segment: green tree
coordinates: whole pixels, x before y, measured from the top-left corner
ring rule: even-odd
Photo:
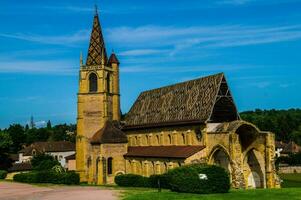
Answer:
[[[7,131],[11,138],[13,143],[11,146],[11,150],[13,153],[17,153],[21,148],[22,146],[25,142],[25,138],[26,138],[25,134],[24,127],[19,124],[13,124],[12,126],[11,124],[7,130]]]
[[[34,170],[41,171],[50,169],[57,165],[60,165],[60,163],[52,156],[48,154],[38,154],[32,158],[31,161],[32,166]]]
[[[9,157],[9,155],[8,153],[10,148],[13,143],[10,136],[7,132],[3,131],[0,131],[0,170],[7,170],[11,165],[12,161]]]
[[[51,129],[52,127],[51,121],[49,120],[48,119],[47,125],[47,129]]]

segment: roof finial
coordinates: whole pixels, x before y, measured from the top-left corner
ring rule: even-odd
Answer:
[[[98,15],[98,10],[96,2],[95,5],[95,15]]]

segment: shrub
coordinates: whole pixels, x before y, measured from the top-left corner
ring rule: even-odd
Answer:
[[[3,170],[0,170],[0,179],[5,179],[7,174],[7,171]]]
[[[78,174],[73,171],[66,172],[60,173],[55,173],[57,172],[50,170],[46,170],[48,171],[36,171],[25,173],[16,174],[13,178],[14,181],[28,183],[44,183],[63,184],[71,185],[75,184],[79,184],[80,179]]]
[[[32,166],[34,170],[42,171],[45,170],[51,169],[55,166],[60,164],[55,158],[50,155],[46,154],[38,154],[32,158],[31,161]]]
[[[230,181],[228,173],[222,168],[217,166],[211,165],[205,165],[196,164],[192,165],[189,165],[173,169],[168,172],[168,176],[170,177],[170,186],[172,191],[180,192],[193,193],[199,193],[203,194],[208,193],[225,193],[229,191],[230,187]],[[207,177],[207,179],[201,179],[198,174],[205,174]]]
[[[119,175],[115,176],[115,182],[118,186],[129,187],[150,187],[150,185],[147,177],[139,176],[141,175],[129,174],[121,174],[123,175]]]
[[[169,174],[165,173],[166,174],[156,175],[152,175],[150,176],[148,182],[149,180],[149,183],[150,187],[157,188],[159,187],[158,183],[160,180],[160,187],[166,189],[170,189],[170,178]]]

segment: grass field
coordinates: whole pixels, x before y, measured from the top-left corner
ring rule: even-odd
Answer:
[[[204,200],[259,200],[301,200],[301,174],[281,174],[280,177],[283,181],[281,185],[283,187],[280,189],[267,189],[245,190],[232,190],[226,194],[210,194],[206,195],[192,194],[176,193],[164,190],[160,193],[155,190],[142,188],[141,189],[129,188],[123,191],[123,200],[195,200],[199,199]]]
[[[283,188],[300,187],[301,189],[301,175],[300,173],[298,174],[281,174],[279,175],[280,177],[283,181],[281,184],[281,185]]]
[[[177,193],[171,192],[167,190],[164,190],[160,193],[155,190],[142,189],[138,190],[139,189],[133,190],[128,190],[124,191],[123,196],[123,200],[201,200],[259,200],[301,200],[301,188],[284,188],[282,189],[268,189],[246,190],[233,190],[228,193],[224,194],[210,194],[206,195],[192,194]]]

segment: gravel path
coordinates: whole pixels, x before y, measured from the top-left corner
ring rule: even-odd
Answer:
[[[12,182],[0,182],[0,200],[116,200],[118,199],[116,191],[112,190],[105,189],[101,189],[97,187],[92,187],[70,186],[51,186],[47,187],[39,186],[35,186],[27,184],[16,183]]]

